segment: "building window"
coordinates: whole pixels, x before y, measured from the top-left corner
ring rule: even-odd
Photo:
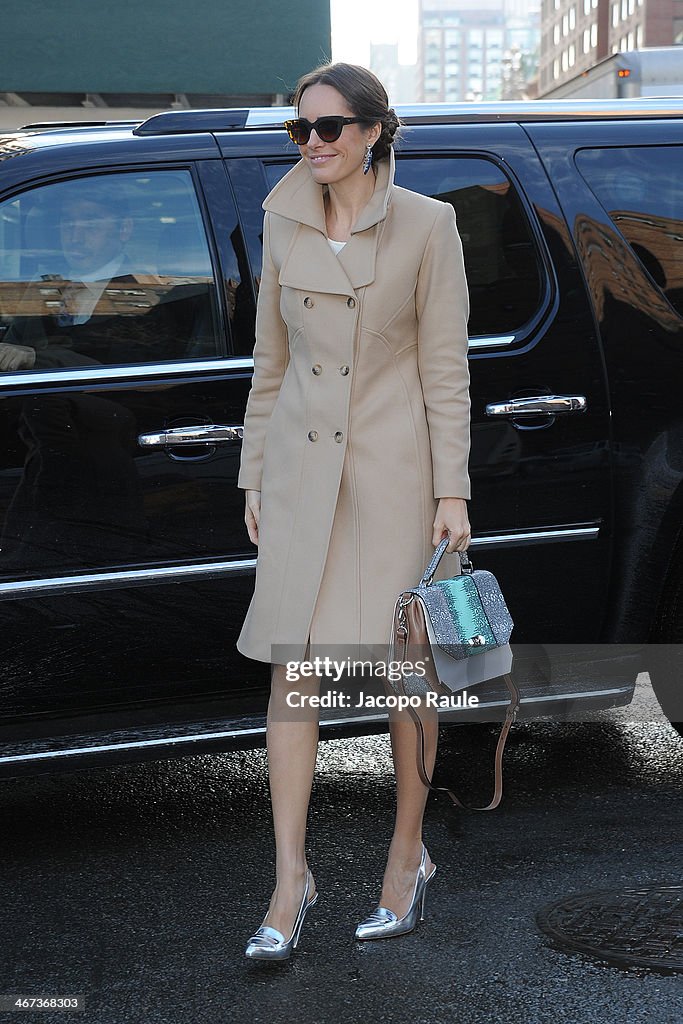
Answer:
[[[635,0],[628,0],[628,11],[629,15],[633,15],[635,8]]]
[[[619,6],[617,2],[612,8],[612,26],[617,28],[619,20]]]
[[[553,79],[558,79],[560,72],[560,64],[558,59],[553,60]]]
[[[561,57],[561,64],[563,72],[568,70],[568,55],[567,50],[563,50]]]
[[[598,26],[596,21],[591,26],[590,30],[591,38],[591,47],[597,47],[598,35]]]
[[[573,43],[569,46],[568,57],[568,63],[571,68],[575,63],[575,46]]]
[[[583,33],[583,53],[586,54],[590,51],[590,29],[585,29]]]
[[[561,31],[559,22],[554,25],[553,32],[553,41],[555,45],[559,45],[560,39]]]
[[[621,0],[621,16],[622,20],[626,20],[628,13],[628,0]]]
[[[634,44],[634,36],[633,32],[629,32],[627,38],[627,48],[629,51],[633,50]]]
[[[572,30],[576,27],[576,7],[572,6],[569,11],[569,29]]]
[[[642,25],[636,25],[636,48],[638,49],[642,48],[643,44],[643,34]]]
[[[588,15],[590,13],[591,7],[591,0],[584,0],[584,15]]]

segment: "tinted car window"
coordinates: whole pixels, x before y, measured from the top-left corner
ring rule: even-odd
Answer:
[[[683,147],[619,147],[578,151],[575,158],[579,171],[619,231],[652,279],[678,313],[683,315],[683,168]]]
[[[507,176],[493,162],[479,158],[420,158],[397,157],[396,184],[454,205],[463,246],[470,295],[471,309],[468,329],[471,337],[513,334],[531,320],[538,310],[542,292],[540,263],[535,243],[519,197]],[[268,183],[271,189],[292,165],[279,163],[265,166]]]
[[[468,330],[471,337],[515,333],[537,313],[541,298],[541,276],[536,247],[519,198],[510,180],[496,165],[484,158],[458,158],[405,158],[397,161],[396,182],[401,186],[424,193],[454,206],[463,247],[471,307]]]
[[[0,203],[0,371],[10,371],[201,358],[221,353],[215,286],[207,240],[191,176],[186,170],[96,175],[42,185]]]

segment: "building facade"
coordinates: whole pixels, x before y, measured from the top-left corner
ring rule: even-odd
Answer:
[[[420,14],[416,97],[418,101],[435,102],[453,102],[521,98],[524,82],[535,74],[540,34],[540,13],[537,0],[420,0]]]
[[[371,45],[370,67],[384,85],[392,105],[399,103],[407,104],[416,102],[416,65],[399,64],[398,44],[391,44],[375,44]]]
[[[265,105],[287,101],[299,76],[331,56],[330,4],[314,0],[289,0],[286,10],[268,0],[252,0],[248,5],[234,0],[200,0],[195,5],[182,0],[146,0],[142,3],[112,3],[108,0],[69,0],[64,4],[48,0],[24,0],[10,6],[3,16],[3,57],[0,69],[0,127],[9,127],[37,120],[110,119],[118,117],[138,117],[147,112],[172,108]]]
[[[539,77],[539,96],[576,77],[602,59],[612,54],[646,47],[667,46],[683,43],[683,0],[542,0],[541,15],[541,43]]]

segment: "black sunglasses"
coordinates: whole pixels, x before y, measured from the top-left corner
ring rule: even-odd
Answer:
[[[332,116],[319,117],[315,122],[311,122],[304,118],[298,118],[285,121],[284,126],[291,140],[297,145],[302,146],[308,143],[311,133],[314,129],[321,141],[331,143],[337,140],[341,136],[344,125],[363,122],[364,118],[354,117],[346,117],[339,115],[330,115]]]

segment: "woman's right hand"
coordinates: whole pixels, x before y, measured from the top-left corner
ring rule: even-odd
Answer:
[[[245,515],[245,521],[250,540],[253,544],[258,545],[258,533],[260,514],[260,508],[261,490],[247,489],[245,493],[245,500],[246,504]]]

